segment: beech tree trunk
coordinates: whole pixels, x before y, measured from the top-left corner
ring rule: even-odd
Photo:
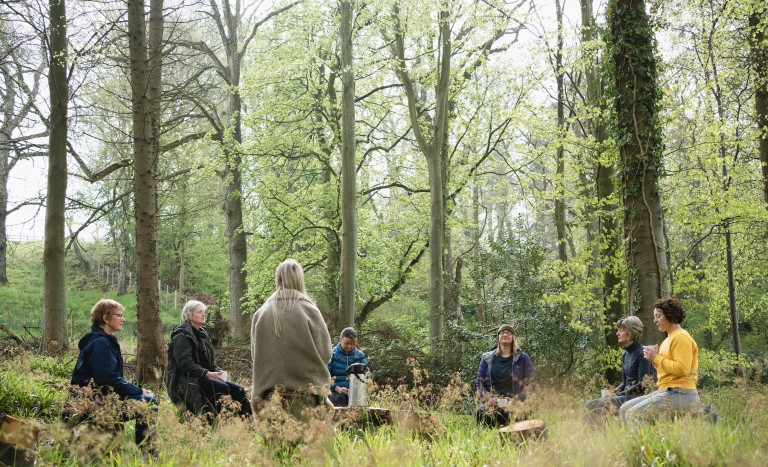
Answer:
[[[156,176],[159,151],[158,131],[159,125],[159,102],[161,78],[162,41],[163,31],[162,0],[151,0],[149,34],[147,31],[143,0],[128,0],[128,21],[129,49],[131,62],[130,75],[132,94],[133,138],[137,272],[137,327],[138,333],[136,378],[140,383],[149,382],[161,383],[165,364],[165,349],[159,312],[159,301],[157,257],[157,207]]]
[[[768,11],[768,7],[763,3],[755,1],[753,6],[754,10],[749,16],[749,35],[752,53],[751,61],[755,72],[756,87],[755,92],[756,123],[761,130],[759,140],[759,158],[762,168],[763,196],[768,209],[768,30],[768,20],[765,16]]]
[[[340,0],[341,21],[340,28],[342,99],[342,175],[341,199],[342,221],[341,264],[341,279],[340,310],[346,326],[353,326],[355,317],[356,267],[357,247],[357,217],[356,160],[355,105],[355,81],[353,63],[352,33],[353,25],[353,0]]]
[[[629,276],[636,275],[638,302],[636,313],[646,326],[642,341],[648,343],[662,340],[653,323],[653,305],[656,299],[668,296],[668,271],[663,234],[661,201],[658,185],[658,179],[662,164],[663,148],[661,126],[658,118],[660,94],[658,87],[654,39],[643,0],[611,0],[608,6],[609,41],[613,63],[613,77],[616,93],[614,103],[619,134],[623,197],[625,210],[624,227]],[[633,290],[630,283],[626,290]]]
[[[8,212],[7,214],[8,194],[7,188],[9,173],[8,166],[8,162],[10,158],[10,149],[8,139],[5,131],[0,131],[0,285],[8,284],[7,269],[7,236],[6,229]],[[8,116],[6,113],[3,119],[7,121]]]
[[[395,23],[394,39],[389,43],[396,63],[395,72],[403,86],[408,104],[409,116],[415,138],[420,150],[426,159],[430,192],[429,258],[430,256],[429,329],[430,348],[434,351],[437,341],[443,336],[444,315],[443,311],[444,293],[443,241],[445,237],[445,211],[444,176],[442,152],[449,121],[448,108],[450,85],[451,58],[452,54],[448,6],[446,2],[441,2],[439,31],[440,41],[440,60],[437,72],[437,82],[435,86],[436,102],[433,119],[427,115],[429,131],[422,131],[425,121],[425,111],[407,66],[405,56],[405,38],[400,22],[399,11],[396,7],[393,12],[393,19]]]
[[[49,4],[50,21],[49,32],[49,67],[48,78],[50,99],[49,140],[49,160],[47,180],[47,196],[45,220],[45,234],[43,258],[44,270],[44,310],[42,328],[41,351],[53,351],[68,347],[67,335],[65,284],[65,203],[67,183],[67,143],[69,90],[67,72],[67,25],[65,0],[51,0]]]
[[[596,173],[596,191],[599,209],[599,232],[600,244],[598,257],[602,270],[602,294],[606,328],[604,333],[606,344],[610,347],[615,347],[618,343],[614,325],[625,313],[621,293],[622,279],[617,271],[616,262],[619,249],[619,232],[615,215],[617,207],[613,200],[614,190],[615,166],[610,163],[603,163],[603,158],[598,153]],[[603,148],[603,144],[607,139],[607,131],[605,121],[605,110],[603,102],[604,86],[598,70],[599,65],[596,58],[589,59],[585,71],[587,103],[592,109],[599,109],[598,117],[590,121],[591,134],[598,148]],[[596,29],[591,0],[581,0],[582,44],[587,45],[596,39]],[[621,375],[612,374],[613,378]]]

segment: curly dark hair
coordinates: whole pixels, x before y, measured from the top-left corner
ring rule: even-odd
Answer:
[[[670,323],[676,323],[681,324],[686,316],[685,312],[680,301],[675,299],[658,299],[654,305],[654,309],[659,309]]]

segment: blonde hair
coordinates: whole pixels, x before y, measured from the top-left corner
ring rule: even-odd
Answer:
[[[278,337],[281,337],[281,328],[280,323],[282,314],[290,312],[298,299],[304,298],[308,299],[305,292],[304,272],[302,267],[298,261],[291,259],[286,259],[276,267],[275,278],[276,292],[269,298],[273,303],[276,312],[274,317],[275,333]],[[297,297],[295,293],[286,293],[287,290],[292,290],[300,293],[301,296]],[[279,299],[282,306],[277,304]]]
[[[90,311],[90,315],[92,323],[100,326],[104,325],[107,319],[112,316],[115,311],[124,311],[124,307],[116,301],[111,299],[100,299],[92,308]]]

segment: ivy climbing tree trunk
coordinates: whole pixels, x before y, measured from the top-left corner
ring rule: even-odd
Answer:
[[[628,296],[628,303],[645,325],[643,342],[660,341],[661,337],[653,325],[653,306],[656,299],[668,295],[668,271],[663,234],[661,201],[658,180],[662,167],[663,148],[661,127],[659,119],[660,93],[658,85],[653,31],[650,25],[643,0],[611,0],[608,5],[607,18],[612,64],[612,76],[615,89],[614,108],[620,148],[622,192],[624,204],[624,232],[627,251],[629,291],[633,290],[631,283],[636,277],[639,303],[632,308],[634,296]]]
[[[146,24],[144,0],[128,0],[128,22],[129,50],[131,62],[130,77],[132,96],[135,219],[136,223],[137,287],[137,361],[136,378],[140,383],[149,382],[160,383],[165,366],[165,351],[159,309],[157,231],[157,194],[156,177],[159,152],[159,98],[160,94],[163,26],[163,0],[150,0],[149,31]]]
[[[353,63],[352,33],[353,27],[353,0],[340,0],[341,19],[340,30],[341,54],[342,110],[342,192],[341,199],[342,221],[341,264],[341,282],[340,309],[346,326],[353,326],[355,317],[356,262],[357,250],[357,205],[355,109],[355,81]]]
[[[66,318],[65,275],[65,203],[67,183],[67,145],[69,90],[67,72],[67,25],[65,0],[51,0],[49,4],[50,21],[48,50],[49,54],[49,66],[48,79],[50,99],[49,136],[49,161],[47,179],[47,196],[45,222],[45,234],[43,258],[44,270],[44,308],[42,328],[41,351],[53,351],[68,347]]]

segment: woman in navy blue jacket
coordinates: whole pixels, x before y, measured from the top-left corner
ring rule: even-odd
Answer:
[[[534,374],[534,367],[528,355],[520,349],[516,342],[515,335],[515,328],[509,324],[502,324],[497,331],[498,344],[497,348],[482,354],[477,376],[476,384],[480,401],[480,407],[476,414],[477,421],[486,425],[495,426],[510,423],[510,410],[515,399],[521,401],[525,400],[527,387],[532,381]]]
[[[71,380],[72,385],[83,387],[93,384],[97,388],[105,395],[111,391],[117,394],[121,400],[132,400],[146,402],[156,407],[156,401],[152,391],[142,388],[126,380],[123,374],[124,363],[117,338],[112,334],[122,330],[125,319],[123,315],[124,307],[116,301],[107,299],[101,299],[95,304],[90,313],[92,323],[91,330],[80,339],[78,346],[80,353]],[[142,445],[148,438],[149,427],[145,419],[140,414],[128,415],[136,411],[124,410],[124,418],[134,417],[136,421],[135,439],[137,444]]]
[[[332,358],[328,365],[328,369],[333,379],[333,383],[330,387],[331,395],[328,397],[333,405],[339,407],[345,407],[348,405],[349,385],[349,380],[346,371],[347,367],[355,363],[361,363],[367,366],[367,360],[364,353],[357,346],[357,335],[355,331],[351,326],[343,329],[340,335],[340,341],[333,349],[332,354]]]

